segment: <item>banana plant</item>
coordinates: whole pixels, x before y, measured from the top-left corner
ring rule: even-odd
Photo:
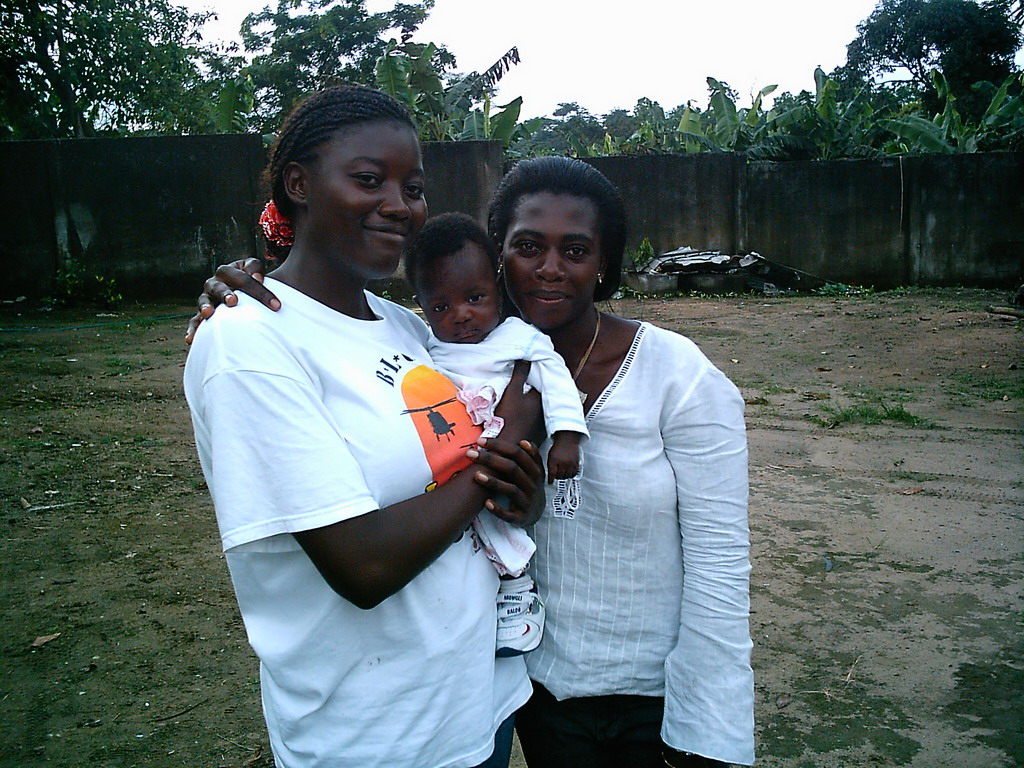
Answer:
[[[956,106],[956,98],[941,71],[935,69],[931,74],[935,90],[944,101],[943,110],[931,120],[915,115],[880,121],[880,125],[896,137],[886,145],[886,151],[892,154],[901,154],[927,152],[947,154],[976,152],[985,147],[1024,143],[1024,102],[1020,93],[1010,96],[1010,90],[1018,79],[1024,86],[1024,74],[1015,74],[1006,79],[996,91],[989,105],[976,125],[964,120]]]
[[[218,95],[216,107],[214,113],[214,127],[217,133],[241,133],[246,131],[246,118],[253,112],[255,104],[255,90],[252,78],[248,73],[243,73],[225,82]]]
[[[722,150],[745,151],[759,142],[766,132],[767,121],[762,109],[763,99],[777,89],[776,84],[763,87],[756,95],[749,109],[739,109],[729,94],[727,86],[709,76],[707,80],[711,93],[709,108],[712,121],[706,134],[708,138]]]
[[[399,43],[392,39],[375,64],[375,79],[379,88],[408,106],[417,119],[423,140],[446,141],[477,139],[498,139],[507,150],[511,142],[527,137],[539,127],[541,120],[518,122],[523,100],[519,96],[507,104],[496,108],[491,105],[490,91],[510,68],[520,61],[518,49],[513,47],[482,73],[471,73],[445,86],[438,71],[436,60],[437,48],[432,44]]]
[[[795,157],[810,159],[834,159],[850,157],[867,157],[877,155],[878,151],[873,145],[875,132],[874,111],[869,102],[867,89],[862,89],[849,102],[843,103],[838,100],[838,85],[819,67],[814,71],[815,93],[812,101],[804,99],[803,103],[781,112],[773,111],[768,115],[764,141],[752,155],[765,159],[791,159]]]
[[[499,111],[492,113],[492,105],[490,95],[485,95],[482,108],[473,110],[463,123],[463,129],[459,136],[459,140],[500,140],[506,149],[514,142],[528,137],[539,128],[544,118],[536,118],[523,122],[519,122],[522,105],[522,98],[518,97],[511,102],[497,108]]]
[[[702,124],[700,114],[693,109],[688,101],[676,127],[676,133],[680,140],[680,148],[683,153],[690,154],[705,151],[721,151],[721,148],[708,137]]]

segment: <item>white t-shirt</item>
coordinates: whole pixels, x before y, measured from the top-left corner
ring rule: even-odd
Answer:
[[[184,378],[202,467],[214,501],[224,549],[251,645],[260,659],[263,705],[275,758],[281,768],[459,768],[476,765],[490,756],[495,728],[529,697],[529,685],[521,659],[494,659],[496,573],[467,534],[396,594],[370,610],[361,610],[332,591],[290,533],[326,526],[419,495],[467,464],[464,449],[478,436],[450,381],[430,367],[424,324],[406,309],[366,294],[378,321],[360,321],[336,312],[270,277],[266,283],[282,299],[283,309],[274,313],[242,294],[237,308],[221,309],[200,328],[189,355]]]
[[[498,326],[482,341],[475,344],[460,344],[441,341],[431,334],[427,346],[431,358],[436,366],[447,373],[462,388],[490,384],[500,398],[511,376],[514,363],[518,360],[528,360],[532,364],[526,383],[540,391],[546,431],[550,435],[558,431],[570,431],[588,434],[580,399],[575,383],[562,358],[554,349],[550,338],[536,328],[515,317],[509,317]]]

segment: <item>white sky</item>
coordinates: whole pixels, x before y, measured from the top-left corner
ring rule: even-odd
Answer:
[[[438,0],[414,40],[443,44],[456,56],[459,72],[483,71],[513,46],[517,46],[523,61],[502,78],[495,103],[499,105],[518,96],[524,97],[523,116],[550,115],[559,102],[575,101],[597,116],[616,108],[631,110],[643,95],[658,102],[667,110],[690,99],[701,108],[707,106],[707,75],[726,82],[740,94],[739,106],[749,106],[752,94],[767,85],[778,84],[777,93],[814,89],[813,70],[819,65],[827,72],[846,61],[846,46],[856,36],[856,25],[870,14],[878,0],[620,0],[613,3],[602,0]],[[209,41],[235,39],[243,16],[264,6],[262,0],[182,0],[189,8],[217,11],[220,20],[209,24],[203,34]],[[394,7],[389,0],[368,0],[368,9],[376,11]]]

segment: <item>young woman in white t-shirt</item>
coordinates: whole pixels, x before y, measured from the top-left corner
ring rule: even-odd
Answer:
[[[393,274],[405,246],[427,219],[420,147],[408,114],[395,100],[365,87],[337,87],[307,97],[287,118],[273,147],[266,175],[275,205],[293,226],[290,254],[266,282],[285,300],[277,313],[246,297],[233,310],[218,313],[196,333],[184,376],[200,459],[215,505],[222,541],[249,639],[261,662],[262,699],[275,761],[282,768],[465,768],[508,765],[511,715],[531,691],[521,658],[494,659],[496,573],[466,530],[481,506],[519,526],[537,520],[543,479],[537,448],[524,439],[539,415],[538,403],[513,385],[498,408],[506,426],[497,438],[480,439],[451,382],[431,366],[425,326],[411,312],[366,292],[366,282]],[[264,429],[243,436],[233,425],[240,413],[257,414]]]
[[[489,234],[501,252],[507,292],[523,318],[546,333],[571,370],[578,372],[589,434],[581,477],[581,506],[572,517],[559,513],[553,497],[533,532],[537,547],[533,572],[546,607],[545,640],[526,658],[535,693],[516,716],[516,728],[529,768],[701,768],[753,762],[753,677],[750,665],[746,448],[742,398],[729,380],[685,336],[619,317],[596,306],[617,291],[625,243],[626,215],[621,196],[599,171],[581,161],[556,156],[522,160],[501,182],[489,209]],[[245,272],[259,266],[253,262],[220,269],[199,304],[235,300],[231,288],[244,290],[265,303],[274,298]]]

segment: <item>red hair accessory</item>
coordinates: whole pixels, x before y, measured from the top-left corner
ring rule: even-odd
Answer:
[[[270,200],[264,208],[260,216],[259,220],[264,236],[268,242],[283,248],[291,247],[294,243],[294,232],[291,221],[280,213],[274,201]]]

